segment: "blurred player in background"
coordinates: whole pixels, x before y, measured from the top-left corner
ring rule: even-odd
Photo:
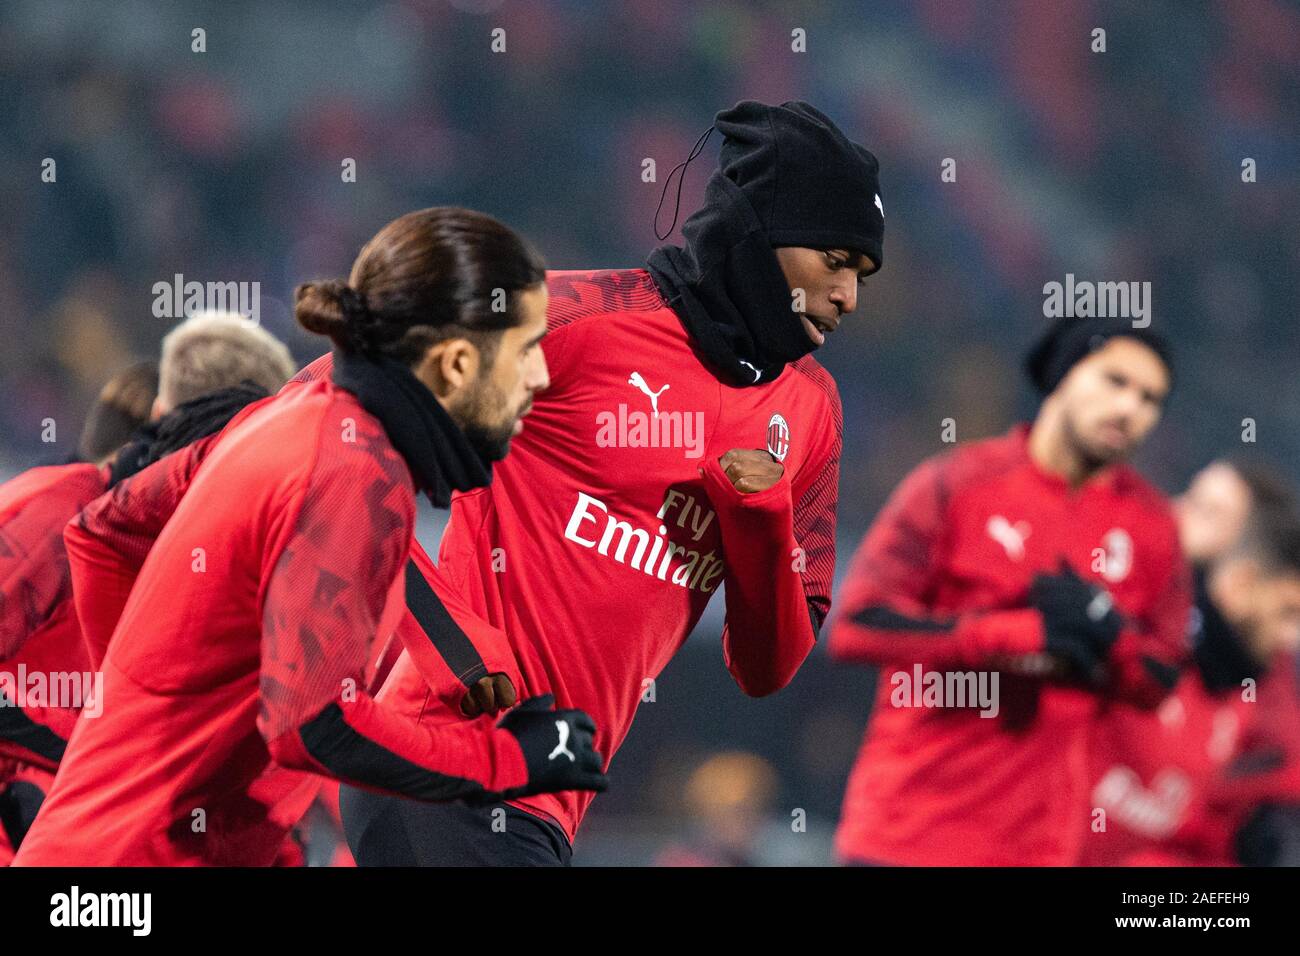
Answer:
[[[21,865],[268,864],[283,846],[290,822],[276,815],[281,803],[261,792],[270,763],[427,799],[500,798],[548,789],[604,788],[589,717],[575,710],[551,710],[545,697],[530,700],[495,726],[489,719],[431,730],[376,704],[366,691],[373,646],[389,634],[403,609],[403,570],[412,539],[417,488],[445,507],[452,491],[484,486],[548,374],[538,343],[545,332],[544,266],[525,242],[495,219],[467,210],[436,207],[403,216],[382,229],[359,254],[348,280],[299,286],[295,314],[303,327],[331,337],[336,349],[331,380],[306,383],[250,408],[220,434],[150,549],[103,658],[103,713],[79,720],[50,795],[14,862]]]
[[[28,471],[0,489],[0,496],[12,499],[0,509],[0,681],[8,677],[16,687],[21,675],[41,675],[49,687],[49,674],[81,674],[90,670],[74,605],[63,531],[75,514],[149,459],[185,444],[181,436],[198,427],[220,428],[241,405],[279,388],[295,370],[288,348],[268,332],[236,313],[204,312],[182,321],[163,338],[160,366],[138,365],[110,384],[89,417],[79,447],[90,463]],[[34,696],[0,708],[0,781],[9,775],[22,786],[0,791],[0,819],[10,820],[9,845],[16,848],[52,778],[81,707]],[[242,394],[235,405],[223,398],[218,409],[203,406],[203,397],[243,382],[262,392]],[[150,419],[168,421],[160,443],[159,423],[147,424]],[[3,801],[19,803],[4,811]],[[186,411],[169,419],[178,406]]]
[[[830,375],[810,356],[856,307],[859,281],[880,267],[884,223],[876,159],[810,105],[743,102],[714,120],[725,140],[702,207],[682,227],[686,245],[655,249],[645,269],[551,272],[546,356],[554,378],[491,487],[457,496],[441,549],[440,573],[504,634],[498,645],[465,647],[450,671],[505,673],[522,694],[548,693],[597,717],[599,750],[613,758],[644,694],[696,624],[714,591],[725,581],[724,661],[740,688],[752,696],[770,694],[787,684],[809,652],[830,605],[842,419],[838,393]],[[568,864],[575,834],[593,795],[573,792],[516,801],[504,809],[505,832],[496,832],[494,811],[460,806],[434,807],[344,788],[341,802],[345,827],[358,864]],[[399,661],[381,696],[429,724],[463,720],[457,708],[430,705],[442,695],[408,654]]]
[[[1084,843],[1084,862],[1089,865],[1225,865],[1233,862],[1276,863],[1272,851],[1290,838],[1279,832],[1292,814],[1264,804],[1300,804],[1300,704],[1296,699],[1296,651],[1300,644],[1300,523],[1293,495],[1280,478],[1256,466],[1219,460],[1200,472],[1177,504],[1180,538],[1195,567],[1194,647],[1191,664],[1174,693],[1154,714],[1117,703],[1103,711],[1093,747],[1093,790]]]
[[[1070,318],[1056,322],[1026,358],[1027,372],[1043,399],[1035,419],[1002,437],[974,442],[924,462],[905,479],[872,526],[849,570],[829,645],[834,658],[881,668],[874,710],[846,795],[835,848],[843,862],[915,865],[1072,865],[1081,853],[1079,820],[1089,793],[1087,741],[1100,701],[1114,697],[1152,708],[1170,691],[1185,652],[1189,582],[1170,507],[1126,461],[1159,420],[1172,381],[1167,348],[1160,336],[1121,320]]]

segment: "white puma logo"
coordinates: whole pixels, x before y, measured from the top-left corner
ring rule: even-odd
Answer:
[[[633,386],[644,393],[651,400],[654,418],[657,418],[658,414],[657,403],[659,396],[670,387],[668,383],[656,392],[653,392],[639,372],[633,371],[628,380],[628,384]]]
[[[1004,516],[996,515],[989,519],[986,528],[987,532],[991,538],[1003,546],[1009,558],[1016,560],[1023,560],[1025,553],[1024,540],[1031,533],[1031,529],[1027,522],[1019,521],[1013,525]]]
[[[555,723],[559,733],[559,742],[556,747],[549,755],[548,760],[553,760],[562,755],[567,756],[571,762],[576,762],[576,756],[568,749],[567,744],[570,733],[570,728],[567,722],[563,720],[556,720]]]

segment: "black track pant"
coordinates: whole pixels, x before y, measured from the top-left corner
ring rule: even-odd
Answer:
[[[427,803],[365,791],[344,785],[341,789],[340,812],[349,845],[358,866],[569,866],[573,852],[562,830],[552,822],[505,804],[470,806],[460,803]]]

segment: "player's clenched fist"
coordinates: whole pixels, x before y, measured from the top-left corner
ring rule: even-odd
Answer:
[[[771,488],[779,481],[784,472],[783,466],[766,450],[750,449],[732,449],[719,458],[719,465],[736,490],[745,494],[757,493]]]

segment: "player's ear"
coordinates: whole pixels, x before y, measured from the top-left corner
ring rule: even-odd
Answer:
[[[439,399],[451,398],[473,385],[477,378],[481,362],[481,356],[476,346],[466,338],[449,338],[431,345],[414,371]]]

